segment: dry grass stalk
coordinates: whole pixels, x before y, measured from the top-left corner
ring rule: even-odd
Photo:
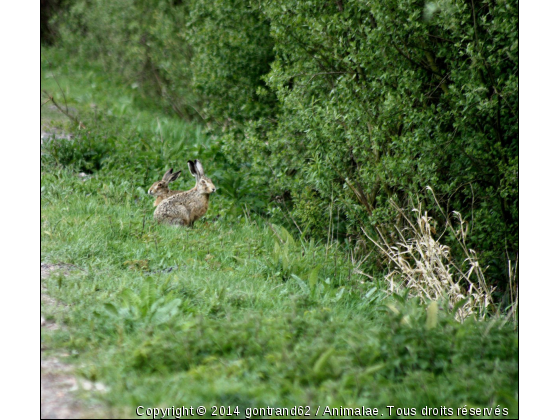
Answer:
[[[505,320],[512,318],[515,328],[517,328],[518,311],[518,307],[519,295],[517,276],[518,266],[518,257],[513,266],[511,260],[508,260],[508,269],[509,285],[510,299],[511,305]]]
[[[404,287],[410,289],[409,297],[418,297],[424,302],[435,301],[441,299],[447,300],[450,310],[457,309],[455,317],[461,322],[468,316],[474,314],[483,319],[488,307],[492,303],[492,294],[494,290],[487,287],[483,271],[478,262],[475,251],[467,248],[465,243],[468,232],[467,224],[458,212],[453,212],[459,224],[455,229],[447,216],[447,228],[451,229],[454,237],[459,243],[465,258],[463,264],[457,264],[451,256],[449,247],[442,244],[432,236],[435,232],[431,218],[419,209],[413,209],[414,219],[409,218],[401,208],[393,204],[405,221],[405,229],[396,228],[400,240],[393,244],[389,243],[378,229],[380,241],[376,241],[363,232],[391,261],[393,269],[386,277],[391,293],[397,292]]]

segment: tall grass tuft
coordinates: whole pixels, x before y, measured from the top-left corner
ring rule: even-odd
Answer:
[[[399,239],[394,243],[390,243],[378,228],[379,240],[374,240],[364,231],[366,235],[390,260],[392,269],[385,277],[391,293],[398,293],[404,288],[409,289],[408,297],[417,297],[425,303],[438,300],[446,301],[449,309],[461,323],[470,315],[475,315],[480,319],[484,318],[489,308],[493,307],[493,297],[494,287],[489,288],[486,282],[483,269],[480,265],[475,251],[467,247],[468,225],[459,212],[453,212],[454,224],[448,214],[444,213],[436,198],[436,202],[446,221],[445,228],[458,243],[463,255],[459,258],[452,255],[450,247],[440,242],[441,236],[435,239],[436,230],[432,219],[426,212],[422,212],[420,205],[409,214],[393,202],[393,206],[403,217],[405,227],[395,227]]]
[[[510,260],[508,260],[508,266],[509,292],[510,304],[508,312],[506,319],[512,319],[515,328],[517,328],[518,312],[519,295],[518,284],[518,256],[514,263]]]

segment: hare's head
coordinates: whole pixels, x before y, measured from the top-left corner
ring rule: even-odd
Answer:
[[[210,194],[216,191],[216,188],[213,183],[211,179],[204,175],[204,171],[202,165],[198,159],[193,162],[188,160],[189,169],[191,173],[196,179],[196,187],[200,193],[205,194]]]
[[[169,191],[168,184],[173,181],[177,179],[180,175],[181,171],[174,173],[172,168],[167,171],[164,175],[162,180],[156,182],[152,185],[148,191],[148,194],[155,196],[160,196],[168,193]]]

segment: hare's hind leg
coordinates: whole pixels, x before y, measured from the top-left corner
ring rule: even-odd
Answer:
[[[186,225],[185,221],[181,218],[174,218],[169,221],[169,222],[171,225],[178,226],[184,226]]]

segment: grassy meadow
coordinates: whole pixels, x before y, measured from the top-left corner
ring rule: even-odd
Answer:
[[[518,417],[518,336],[513,324],[498,314],[479,322],[471,317],[461,324],[441,305],[427,312],[427,305],[403,295],[389,295],[382,271],[369,278],[354,272],[355,243],[306,239],[283,210],[265,212],[266,200],[247,178],[239,179],[226,162],[219,139],[205,135],[204,127],[184,121],[151,103],[127,80],[108,79],[101,68],[83,63],[68,62],[55,49],[42,49],[42,89],[53,96],[57,104],[81,121],[83,129],[47,102],[40,108],[43,131],[73,134],[73,139],[44,140],[41,159],[41,262],[67,265],[68,275],[53,274],[45,281],[49,295],[65,305],[45,308],[45,316],[65,327],[42,332],[42,341],[51,353],[64,352],[80,377],[104,384],[108,392],[82,393],[81,398],[94,399],[123,417],[136,416],[136,407],[206,407],[208,417],[214,406],[237,407],[240,414],[216,416],[245,418],[247,408],[310,406],[311,415],[326,419],[325,407],[376,407],[385,418],[406,417],[398,408],[417,409],[411,418],[422,418],[422,408],[452,408],[453,415],[434,416],[444,418],[457,417],[457,408],[468,408],[467,418]],[[185,162],[199,158],[219,191],[211,196],[209,212],[190,229],[159,225],[153,221],[153,199],[146,190],[171,167],[184,173],[170,188],[184,190],[195,186]],[[476,408],[493,410],[477,416]]]

